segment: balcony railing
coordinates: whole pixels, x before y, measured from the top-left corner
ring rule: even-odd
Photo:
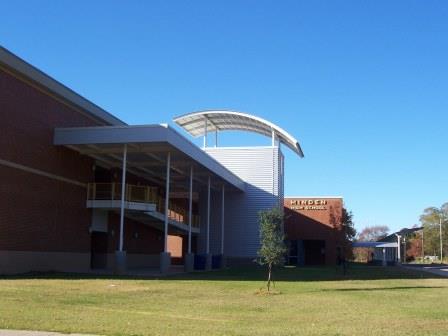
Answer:
[[[122,184],[118,183],[89,183],[87,190],[87,200],[121,200],[122,188]],[[148,203],[156,203],[158,199],[157,190],[155,187],[126,184],[125,197],[125,201],[131,202]]]
[[[163,214],[165,213],[165,202],[164,198],[158,195],[158,188],[148,186],[134,185],[126,184],[125,197],[125,201],[129,202],[148,203],[156,204],[157,211]],[[122,183],[89,183],[87,187],[87,200],[91,201],[96,200],[121,200]],[[169,201],[168,218],[188,225],[188,210],[185,209]],[[200,227],[200,216],[193,214],[192,217],[192,226],[196,227]]]
[[[188,224],[188,210],[185,209],[177,205],[170,201],[169,203],[169,207],[168,214],[169,219],[186,224]],[[165,200],[161,197],[160,197],[157,204],[157,211],[161,213],[165,213],[164,209],[165,207]],[[192,226],[195,227],[199,227],[200,225],[200,216],[198,215],[192,214]]]

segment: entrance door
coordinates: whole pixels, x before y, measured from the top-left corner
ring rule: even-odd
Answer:
[[[287,259],[288,265],[298,265],[298,247],[297,240],[291,240],[287,242],[289,246],[288,257],[288,261]]]
[[[325,265],[325,241],[323,240],[303,240],[304,248],[305,265]]]
[[[107,232],[99,232],[93,231],[91,234],[91,269],[102,269],[107,267],[107,263],[108,241],[108,236]]]

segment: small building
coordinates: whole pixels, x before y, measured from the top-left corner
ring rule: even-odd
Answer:
[[[391,266],[395,265],[397,261],[397,250],[398,244],[395,242],[387,242],[379,241],[375,242],[367,241],[357,241],[353,243],[353,248],[361,248],[368,249],[370,255],[367,262],[374,265]]]
[[[285,216],[285,233],[289,249],[288,258],[288,263],[294,265],[333,265],[337,264],[339,258],[342,256],[344,244],[344,234],[342,225],[343,197],[332,197],[328,196],[316,197],[291,197],[287,196],[284,200]]]
[[[367,248],[373,250],[369,262],[379,265],[394,265],[397,263],[406,262],[406,240],[408,236],[423,229],[423,227],[416,227],[412,228],[404,228],[385,237],[374,242],[366,241],[357,241],[353,243],[353,248]]]

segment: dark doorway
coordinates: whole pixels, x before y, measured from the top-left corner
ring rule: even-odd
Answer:
[[[93,231],[91,234],[91,269],[103,269],[107,267],[107,262],[108,240],[108,234],[105,232],[99,232]]]
[[[320,265],[325,265],[325,240],[303,240],[304,252],[304,259],[305,265],[309,266]]]
[[[288,265],[298,265],[298,247],[297,240],[289,240],[291,241],[287,241],[287,245],[289,245],[288,257],[287,261]]]

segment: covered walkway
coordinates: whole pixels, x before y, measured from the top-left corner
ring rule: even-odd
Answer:
[[[67,147],[92,158],[105,172],[96,174],[95,181],[88,184],[86,206],[93,209],[93,218],[101,218],[105,212],[116,212],[120,215],[119,240],[115,257],[115,272],[120,273],[127,272],[127,261],[125,241],[125,217],[159,230],[163,232],[163,249],[160,253],[160,273],[166,273],[170,270],[171,258],[168,248],[168,234],[186,234],[188,247],[184,258],[186,270],[192,270],[194,258],[192,247],[192,235],[205,234],[206,269],[211,268],[212,257],[210,253],[210,225],[221,225],[221,256],[224,252],[225,194],[233,192],[240,193],[245,191],[245,182],[223,166],[210,156],[167,125],[144,125],[142,126],[116,126],[61,128],[55,129],[54,144]],[[220,206],[221,218],[220,223],[211,223],[211,191],[219,192],[221,199]],[[199,216],[199,206],[206,204],[205,216]],[[120,170],[121,180],[111,172],[113,169]],[[103,230],[97,228],[105,225],[93,223],[92,230]],[[136,183],[127,183],[131,176]],[[206,196],[200,197],[205,191]]]
[[[370,248],[374,249],[374,260],[379,260],[383,266],[391,265],[395,265],[396,262],[399,262],[400,258],[398,251],[398,243],[394,242],[379,242],[361,241],[357,241],[352,244],[352,248]]]

